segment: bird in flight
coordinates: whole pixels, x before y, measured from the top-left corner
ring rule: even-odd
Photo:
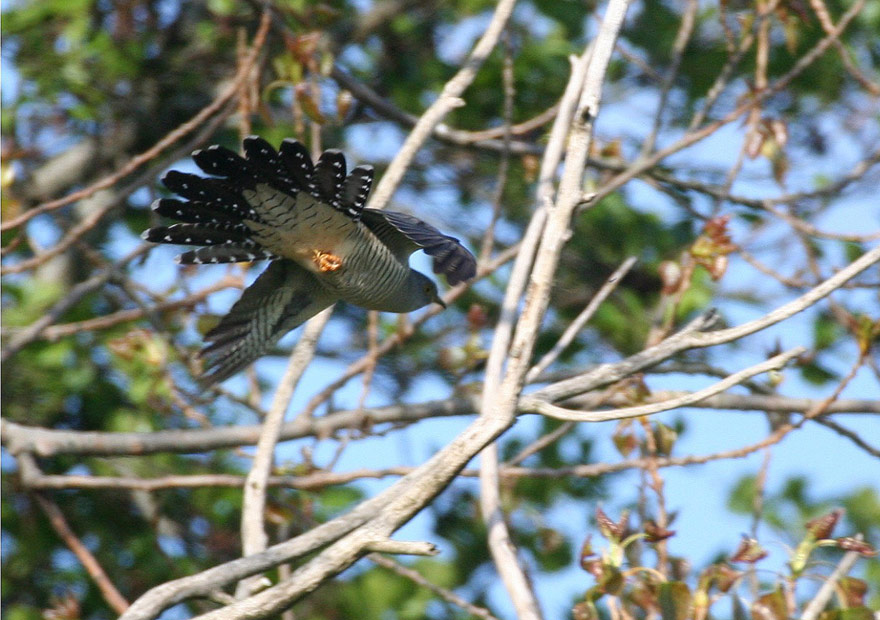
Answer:
[[[422,248],[433,260],[433,272],[444,274],[451,286],[468,280],[476,274],[476,259],[460,242],[419,219],[403,213],[364,208],[373,180],[373,167],[361,165],[347,173],[345,157],[338,149],[325,150],[314,165],[304,144],[287,138],[277,150],[261,137],[252,136],[243,140],[244,157],[218,145],[194,152],[192,158],[207,177],[171,170],[162,179],[163,184],[180,198],[159,198],[152,206],[157,213],[180,223],[151,228],[142,233],[145,240],[156,243],[198,246],[177,257],[180,264],[200,264],[269,261],[269,265],[214,328],[205,335],[208,344],[200,353],[205,368],[198,382],[203,389],[229,378],[266,353],[281,337],[339,299],[366,309],[401,313],[412,311],[434,302],[445,306],[432,279],[409,267],[409,255]]]

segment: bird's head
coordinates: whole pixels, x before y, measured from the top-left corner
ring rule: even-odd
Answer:
[[[421,290],[421,294],[422,306],[432,303],[436,303],[440,305],[445,309],[447,307],[445,302],[441,299],[435,282],[429,278],[418,272],[414,272],[417,276],[418,284]]]
[[[441,299],[435,282],[423,274],[411,269],[409,283],[409,299],[405,302],[408,307],[407,311],[417,309],[433,303],[437,303],[446,309],[446,303]]]

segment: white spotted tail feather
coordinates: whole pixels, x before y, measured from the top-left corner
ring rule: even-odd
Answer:
[[[476,259],[454,238],[446,235],[421,220],[405,214],[364,208],[374,179],[372,166],[358,166],[348,172],[343,154],[336,149],[326,150],[314,165],[305,146],[294,140],[284,140],[277,151],[264,139],[253,136],[243,140],[243,157],[219,145],[193,152],[193,160],[208,177],[170,170],[163,178],[164,185],[179,197],[158,199],[153,206],[156,213],[179,223],[151,228],[142,237],[156,243],[197,246],[179,256],[179,262],[187,264],[273,261],[215,328],[205,336],[209,344],[201,353],[206,369],[200,381],[203,387],[231,376],[268,351],[286,333],[338,299],[370,309],[407,312],[436,301],[441,303],[434,282],[408,267],[409,255],[421,248],[433,259],[433,272],[444,274],[450,284],[465,282],[475,275]]]

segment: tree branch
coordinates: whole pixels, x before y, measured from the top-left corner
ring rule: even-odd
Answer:
[[[455,108],[465,104],[460,98],[476,76],[477,72],[496,45],[513,10],[516,0],[500,0],[488,26],[461,69],[447,82],[436,100],[421,116],[418,120],[372,193],[368,206],[372,208],[382,208],[387,204],[417,152],[442,118]]]
[[[624,419],[648,415],[699,403],[706,398],[720,393],[759,374],[784,367],[789,361],[805,352],[806,347],[797,347],[789,351],[758,364],[730,375],[721,381],[699,391],[661,402],[606,411],[576,411],[553,405],[539,399],[521,398],[520,403],[523,411],[539,413],[557,419],[578,422],[595,422]]]

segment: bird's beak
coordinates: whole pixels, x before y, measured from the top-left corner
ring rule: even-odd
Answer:
[[[447,304],[438,296],[433,301],[440,305],[445,309],[447,309]]]

